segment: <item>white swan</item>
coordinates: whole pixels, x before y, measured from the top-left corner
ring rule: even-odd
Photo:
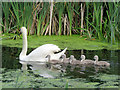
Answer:
[[[22,51],[19,56],[19,59],[25,61],[36,61],[45,62],[49,59],[45,58],[48,54],[49,55],[51,56],[51,59],[55,59],[59,60],[59,59],[61,56],[62,55],[66,52],[67,48],[65,48],[62,52],[55,54],[53,53],[60,51],[60,48],[57,46],[53,44],[45,44],[39,47],[34,50],[28,55],[26,55],[27,51],[27,29],[24,27],[22,27],[20,31],[22,32],[23,36],[23,44]]]

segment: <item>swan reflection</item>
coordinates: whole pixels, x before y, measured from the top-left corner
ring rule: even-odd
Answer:
[[[43,77],[48,78],[54,78],[60,75],[62,71],[61,67],[62,66],[57,64],[55,65],[54,65],[46,63],[42,63],[37,61],[38,62],[34,61],[19,61],[22,65],[21,69],[23,70],[23,71],[28,69],[29,68],[35,73],[33,74],[38,74]]]
[[[36,74],[46,78],[53,78],[60,77],[62,75],[68,75],[66,74],[70,75],[74,75],[74,74],[80,77],[85,77],[89,75],[87,74],[91,75],[95,74],[99,72],[106,72],[108,71],[108,67],[104,67],[104,69],[102,66],[98,66],[90,64],[91,65],[87,64],[81,64],[83,65],[78,64],[74,64],[68,63],[70,64],[66,63],[67,64],[63,63],[58,63],[54,64],[56,63],[51,63],[47,62],[45,63],[38,61],[19,61],[22,65],[21,69],[23,70],[27,70],[28,68],[32,70],[34,74]]]

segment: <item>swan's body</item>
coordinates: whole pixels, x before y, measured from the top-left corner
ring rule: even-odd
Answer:
[[[70,58],[70,64],[80,64],[81,62],[80,61],[75,59],[73,55],[71,55]]]
[[[55,60],[50,58],[52,57],[49,55],[47,55],[48,61],[49,63],[54,64],[58,64],[62,62],[59,60]]]
[[[95,59],[94,64],[98,66],[108,66],[106,67],[110,66],[110,63],[109,63],[105,61],[98,61],[98,56],[96,55],[95,54],[94,59]]]
[[[22,26],[21,31],[23,35],[23,46],[22,51],[19,56],[19,59],[25,61],[37,61],[46,62],[47,60],[47,58],[44,58],[48,55],[51,55],[51,59],[59,59],[61,55],[63,55],[66,51],[67,48],[65,48],[62,52],[55,54],[53,53],[56,52],[60,51],[60,48],[57,46],[53,44],[45,44],[39,47],[34,50],[28,55],[26,55],[27,51],[27,30],[24,26],[23,28]]]
[[[70,63],[70,59],[65,57],[67,56],[65,54],[60,57],[62,57],[62,61],[61,59],[62,63],[68,64],[66,63]]]
[[[94,64],[94,61],[93,60],[85,59],[85,55],[81,55],[81,60],[82,58],[81,63],[82,64]]]

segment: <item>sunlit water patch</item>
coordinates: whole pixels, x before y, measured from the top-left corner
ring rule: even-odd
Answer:
[[[62,65],[59,64],[55,65],[43,63],[35,62],[20,62],[18,58],[21,51],[21,48],[16,48],[2,47],[2,78],[2,84],[3,88],[27,88],[29,87],[34,88],[42,88],[40,87],[49,88],[58,87],[85,88],[118,88],[119,84],[119,72],[118,67],[120,63],[118,60],[118,56],[120,53],[119,49],[115,51],[107,50],[71,50],[66,52],[68,58],[70,55],[74,55],[76,59],[79,59],[81,54],[87,55],[86,56],[86,58],[93,59],[94,55],[98,55],[100,60],[109,62],[111,64],[110,68],[103,68],[92,66],[83,66],[66,64]],[[29,53],[34,49],[28,49],[28,53]]]

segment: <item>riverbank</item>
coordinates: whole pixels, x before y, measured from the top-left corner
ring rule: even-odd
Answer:
[[[28,36],[28,48],[37,48],[37,47],[42,45],[45,44],[53,44],[58,45],[61,49],[65,49],[63,48],[67,47],[69,51],[70,50],[76,50],[80,49],[93,50],[105,49],[112,50],[116,50],[120,49],[120,47],[118,47],[118,43],[117,43],[113,45],[110,44],[112,43],[101,42],[98,40],[94,38],[90,40],[91,39],[87,39],[84,37],[80,37],[79,35],[65,36],[41,36],[31,35],[33,36]],[[10,47],[18,47],[22,48],[22,36],[17,35],[13,34],[4,34],[4,36],[3,34],[1,38],[2,40],[2,45]]]

